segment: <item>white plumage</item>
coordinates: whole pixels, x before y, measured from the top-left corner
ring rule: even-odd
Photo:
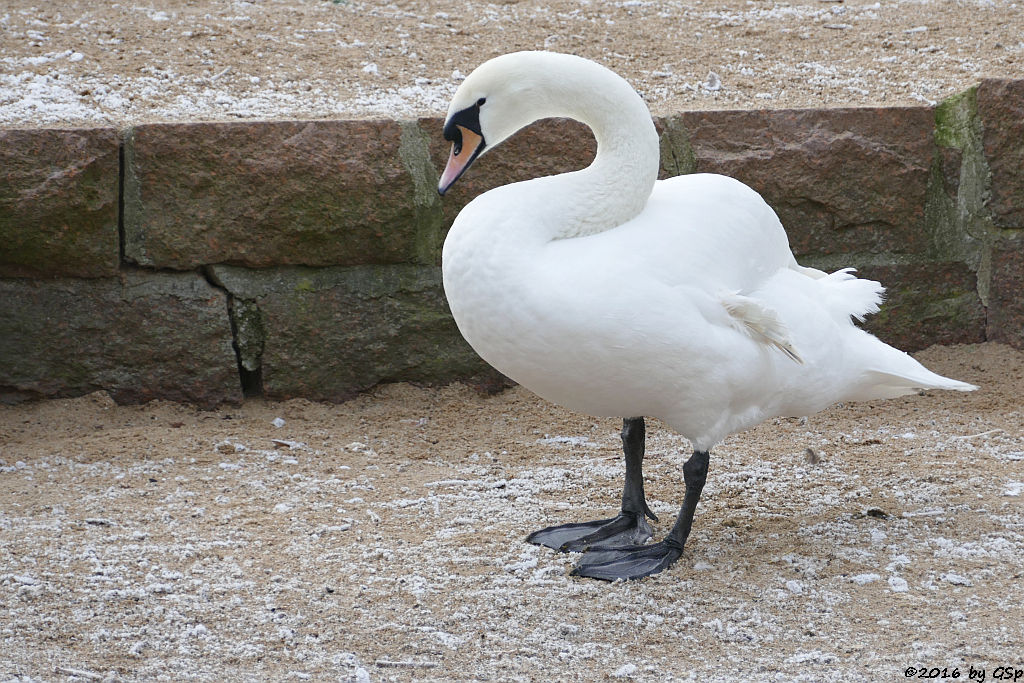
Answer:
[[[598,64],[568,55],[528,52],[501,56],[482,65],[461,84],[449,110],[445,134],[455,145],[439,189],[446,190],[483,149],[490,150],[516,130],[540,118],[562,115],[590,125],[599,143],[596,158],[585,170],[498,187],[472,200],[458,216],[443,246],[443,282],[454,318],[467,341],[491,365],[545,399],[593,416],[657,416],[705,452],[726,436],[774,416],[800,416],[814,413],[837,401],[886,398],[930,388],[972,390],[973,386],[939,376],[852,323],[877,310],[883,294],[879,283],[858,279],[847,269],[830,274],[797,265],[777,216],[756,192],[733,178],[698,173],[657,181],[660,144],[646,105],[624,80]]]
[[[797,265],[778,217],[756,192],[732,178],[708,174],[687,175],[656,182],[658,139],[644,104],[624,81],[602,67],[577,57],[547,53],[518,53],[497,58],[479,68],[462,85],[450,111],[486,92],[480,118],[488,149],[493,148],[485,113],[502,121],[497,129],[511,132],[545,115],[571,116],[593,127],[600,142],[596,161],[586,170],[499,187],[476,198],[460,213],[445,241],[443,256],[444,287],[455,319],[466,340],[488,363],[544,398],[594,416],[657,416],[705,450],[729,434],[773,416],[812,414],[837,401],[892,397],[925,388],[972,389],[970,385],[944,378],[854,326],[852,320],[878,310],[882,289],[878,283],[856,279],[846,270],[829,275]],[[517,92],[511,112],[502,111],[505,89]],[[536,100],[534,112],[523,100]]]

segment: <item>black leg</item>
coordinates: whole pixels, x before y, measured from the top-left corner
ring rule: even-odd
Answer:
[[[685,497],[678,517],[668,537],[676,541],[681,549],[684,545],[690,533],[693,519],[706,479],[709,467],[709,451],[696,451],[684,466]]]
[[[646,523],[645,515],[656,521],[656,517],[646,503],[643,484],[642,465],[645,448],[645,425],[643,417],[624,419],[622,437],[626,468],[626,474],[622,500],[622,509],[619,515],[613,518],[549,527],[533,533],[527,538],[528,542],[549,547],[564,552],[580,552],[597,543],[604,545],[624,544],[629,545],[642,544],[652,536],[651,527]]]
[[[635,514],[641,517],[645,515],[658,522],[658,519],[646,504],[642,470],[642,463],[645,452],[645,422],[643,417],[624,419],[621,436],[626,465],[625,482],[622,499],[622,512]]]
[[[709,464],[709,452],[696,450],[684,466],[685,497],[678,517],[672,529],[663,541],[649,545],[638,545],[627,547],[594,547],[585,553],[579,565],[572,573],[576,575],[606,580],[627,579],[637,579],[663,571],[673,564],[681,555],[692,526],[694,514],[705,483]]]

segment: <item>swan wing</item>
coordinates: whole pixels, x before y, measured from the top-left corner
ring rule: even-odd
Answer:
[[[631,287],[642,286],[636,279],[665,286],[695,287],[710,292],[729,291],[748,295],[782,269],[798,267],[789,248],[788,238],[776,214],[754,190],[731,178],[713,174],[691,174],[657,182],[643,212],[633,219],[615,228],[587,236],[551,241],[543,250],[544,270],[585,269],[592,272],[596,269],[613,273],[632,274]]]

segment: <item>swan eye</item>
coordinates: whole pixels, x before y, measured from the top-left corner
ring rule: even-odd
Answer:
[[[481,98],[477,100],[476,105],[478,108],[483,106],[486,102],[486,98],[481,97]]]

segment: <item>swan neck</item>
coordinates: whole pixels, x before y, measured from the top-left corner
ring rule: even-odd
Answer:
[[[561,85],[567,110],[558,115],[578,120],[592,130],[597,142],[597,153],[591,165],[581,171],[560,176],[567,185],[566,196],[573,196],[574,215],[563,217],[563,229],[557,237],[570,237],[596,233],[618,226],[636,217],[645,208],[658,174],[660,158],[658,136],[648,109],[641,98],[625,80],[602,67],[597,67],[590,78],[580,79],[579,86],[567,92],[563,81]]]

